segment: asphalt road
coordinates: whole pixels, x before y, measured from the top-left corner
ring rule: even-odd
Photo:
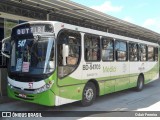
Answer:
[[[153,82],[146,85],[142,92],[136,92],[136,91],[132,89],[126,90],[119,92],[114,93],[107,95],[102,96],[97,98],[93,105],[91,106],[85,107],[81,107],[78,102],[60,106],[56,107],[48,107],[30,103],[25,102],[21,101],[14,101],[7,103],[0,104],[0,111],[44,111],[160,111],[160,80],[157,80]],[[97,116],[93,114],[91,115],[88,116]],[[82,117],[78,116],[76,117],[80,118]],[[63,116],[63,114],[60,115]],[[100,115],[99,113],[98,117]]]

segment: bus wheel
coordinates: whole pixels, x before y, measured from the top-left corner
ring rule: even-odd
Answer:
[[[89,84],[88,82],[84,88],[82,97],[82,101],[81,102],[82,106],[87,106],[91,105],[94,101],[96,97],[96,89],[95,85],[91,82],[89,82]]]
[[[142,75],[141,74],[138,78],[136,90],[138,91],[142,91],[144,86],[144,79]]]

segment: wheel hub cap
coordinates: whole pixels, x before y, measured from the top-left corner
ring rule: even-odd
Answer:
[[[87,89],[85,93],[86,98],[88,101],[92,100],[94,93],[93,94],[93,89]]]

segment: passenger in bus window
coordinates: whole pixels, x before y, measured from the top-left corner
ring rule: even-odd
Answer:
[[[79,53],[79,52],[78,48],[79,50],[78,46],[71,46],[70,44],[69,49],[69,56],[67,58],[67,64],[70,65],[76,65],[78,61]]]
[[[92,52],[92,60],[98,60],[98,54],[96,49],[93,49]]]

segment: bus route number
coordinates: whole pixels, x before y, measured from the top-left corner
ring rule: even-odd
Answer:
[[[100,64],[86,64],[88,65],[83,65],[83,70],[97,70],[101,69],[101,68]]]
[[[28,87],[29,85],[29,89],[33,89],[33,83],[31,82],[29,82]]]

